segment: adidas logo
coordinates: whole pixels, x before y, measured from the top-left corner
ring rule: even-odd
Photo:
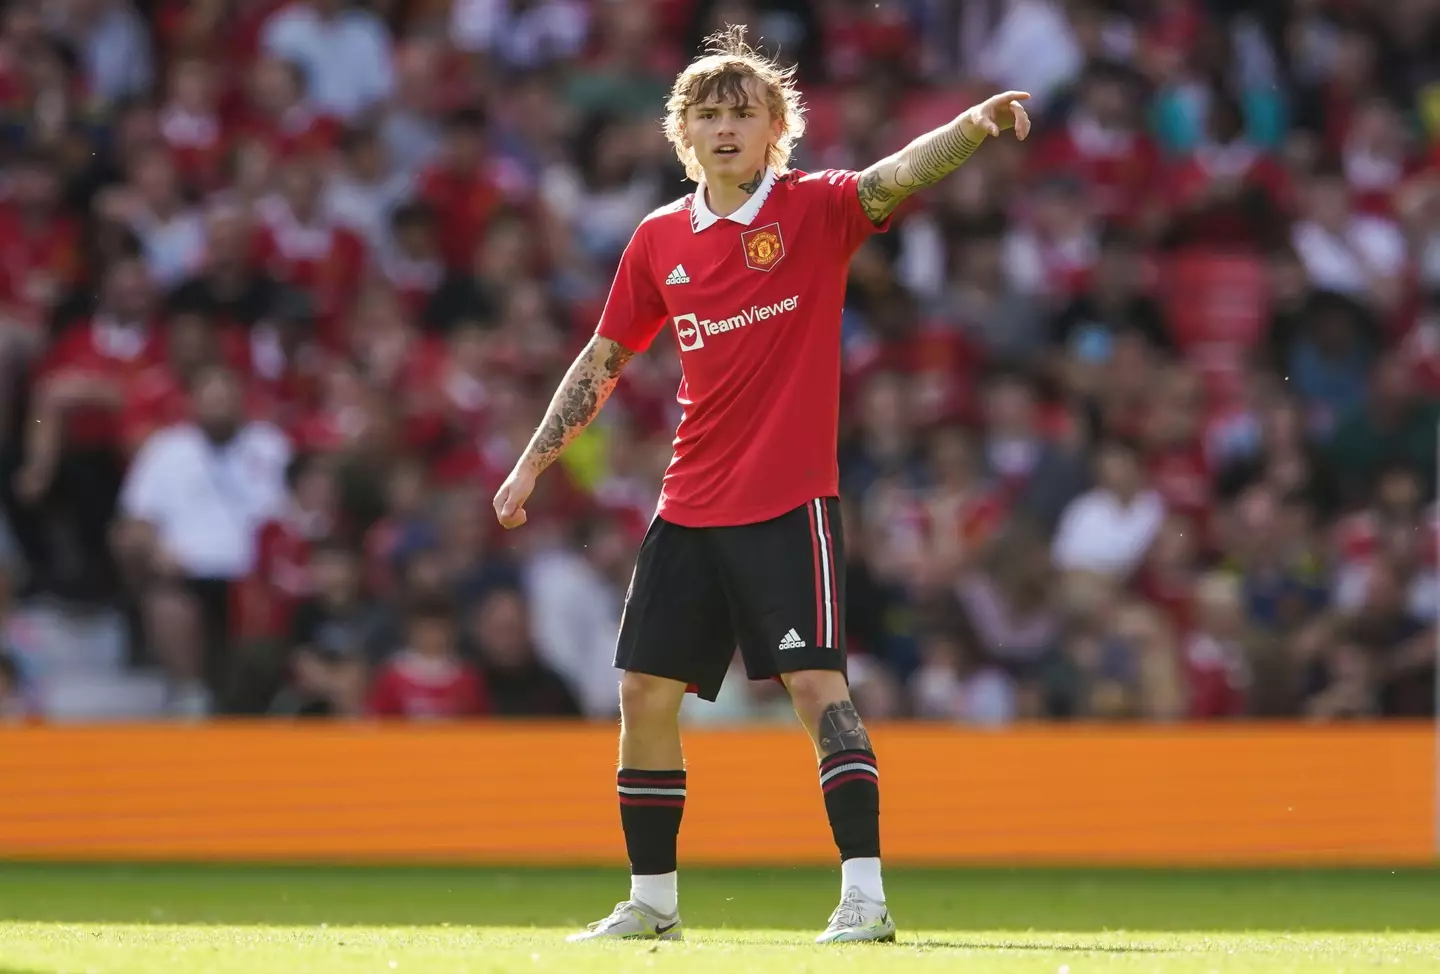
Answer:
[[[674,285],[690,283],[690,278],[681,264],[677,264],[675,268],[670,273],[665,282],[666,285]]]
[[[783,650],[803,648],[807,645],[798,634],[795,629],[791,628],[780,641],[778,649]]]

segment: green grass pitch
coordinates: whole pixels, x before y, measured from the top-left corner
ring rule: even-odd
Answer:
[[[1038,974],[1104,974],[1108,972],[1440,972],[1440,871],[1301,871],[889,870],[886,889],[901,931],[898,944],[815,947],[812,942],[838,898],[838,870],[689,869],[680,874],[686,942],[567,945],[563,935],[608,911],[628,888],[622,871],[54,865],[0,864],[0,974],[386,974],[391,971],[425,974],[613,974],[617,972],[719,974],[950,972],[1022,972]]]

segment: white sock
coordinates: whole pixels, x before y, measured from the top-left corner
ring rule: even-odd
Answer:
[[[842,895],[845,890],[856,887],[866,898],[878,903],[885,903],[885,896],[881,874],[881,862],[878,857],[850,858],[842,862]]]
[[[673,871],[665,874],[653,875],[631,875],[631,899],[652,909],[662,916],[667,917],[675,915],[678,909],[678,873]]]

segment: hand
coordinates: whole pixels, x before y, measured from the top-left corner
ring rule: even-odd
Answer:
[[[1008,91],[992,97],[972,107],[961,116],[961,125],[967,135],[983,137],[987,135],[997,137],[1005,130],[1013,129],[1018,140],[1024,141],[1030,132],[1031,122],[1022,102],[1031,98],[1029,93],[1018,91]]]
[[[493,504],[499,523],[508,530],[523,525],[528,520],[524,505],[535,487],[536,475],[529,467],[518,463],[499,490],[494,499]]]

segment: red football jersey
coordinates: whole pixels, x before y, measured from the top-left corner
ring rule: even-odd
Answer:
[[[416,720],[461,718],[487,714],[491,708],[485,686],[474,669],[458,659],[422,657],[410,651],[402,651],[381,667],[373,682],[367,703],[368,714],[378,717],[400,717]]]
[[[703,188],[650,214],[637,228],[623,255],[596,332],[637,352],[645,350],[664,327],[673,327],[681,354],[682,377],[677,397],[683,411],[656,513],[675,523],[695,527],[752,523],[776,517],[815,498],[838,495],[837,449],[841,366],[841,314],[850,257],[877,228],[863,212],[856,193],[859,173],[842,169],[808,173],[793,170],[781,176],[769,170],[751,200],[729,217],[716,217],[705,201]]]

